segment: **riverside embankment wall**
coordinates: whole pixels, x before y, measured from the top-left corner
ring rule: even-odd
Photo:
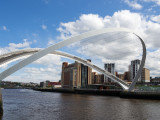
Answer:
[[[116,96],[122,98],[131,99],[129,98],[136,99],[145,99],[160,100],[160,91],[159,93],[157,92],[147,92],[143,91],[139,92],[141,91],[137,92],[130,92],[119,90],[105,90],[89,89],[33,89],[35,90],[45,92],[54,92],[65,93],[80,94],[87,94],[96,95],[111,96]]]

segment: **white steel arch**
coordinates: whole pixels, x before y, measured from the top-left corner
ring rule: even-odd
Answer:
[[[143,50],[142,61],[139,69],[137,74],[130,87],[131,88],[126,87],[122,87],[125,89],[129,89],[131,91],[134,87],[140,75],[144,65],[146,56],[146,49],[145,45],[143,41],[140,37],[141,36],[139,36],[130,30],[129,30],[125,28],[105,28],[103,29],[92,31],[85,33],[82,34],[74,37],[68,38],[68,39],[51,46],[36,53],[29,57],[25,59],[13,66],[8,69],[0,74],[0,80],[2,80],[16,71],[31,63],[36,60],[52,52],[65,46],[73,43],[84,39],[90,37],[103,34],[105,33],[116,32],[131,32],[137,36],[141,42],[142,44]],[[115,76],[111,74],[111,79],[112,79],[119,82],[120,85],[122,83],[117,80],[115,80]],[[108,73],[107,76],[109,75]],[[97,67],[96,65],[95,67]],[[93,69],[95,69],[94,67]]]
[[[55,54],[69,58],[75,60],[88,66],[88,67],[92,67],[91,68],[96,70],[101,73],[112,79],[116,82],[118,82],[123,89],[128,89],[129,87],[129,85],[122,80],[108,72],[109,71],[106,71],[91,63],[86,60],[85,60],[73,55],[59,51],[55,51],[49,54]],[[18,58],[31,54],[33,54],[41,50],[42,49],[27,49],[25,50],[26,49],[22,50],[16,51],[6,54],[5,54],[1,56],[0,57],[0,65]],[[114,80],[113,78],[114,76]]]

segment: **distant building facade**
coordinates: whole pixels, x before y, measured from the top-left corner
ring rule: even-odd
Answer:
[[[141,81],[144,82],[150,82],[150,70],[146,68],[143,68],[141,76]]]
[[[130,70],[130,75],[129,73],[130,77],[131,80],[132,82],[135,77],[139,69],[141,62],[141,61],[137,59],[138,60],[135,60],[131,61]],[[141,74],[141,75],[137,82],[142,82],[142,83],[146,82],[150,82],[150,70],[146,68],[143,68]]]
[[[92,84],[104,84],[104,74],[97,74],[96,72],[92,72]]]
[[[125,72],[122,74],[118,74],[118,72],[116,72],[116,76],[122,80],[126,81],[127,82],[131,81],[130,80],[130,73],[129,72]]]
[[[119,74],[117,71],[116,73],[116,77],[121,78],[119,79],[124,80],[124,74]]]
[[[96,84],[96,75],[97,73],[96,72],[92,72],[91,77],[92,75],[92,84]]]
[[[61,86],[61,82],[51,82],[48,80],[44,82],[40,82],[40,87],[43,88],[60,88]]]
[[[104,64],[104,69],[114,75],[115,75],[115,63],[108,63]],[[105,83],[110,82],[112,82],[112,80],[106,76],[104,78],[105,82],[104,80]]]
[[[137,73],[141,63],[141,61],[137,59],[138,60],[135,60],[131,61],[130,70],[130,74],[131,80],[132,82],[135,77]],[[140,77],[137,82],[141,82],[141,77]]]
[[[160,83],[160,77],[154,77],[156,78],[151,78],[151,82]]]
[[[124,72],[124,80],[129,82],[130,80],[130,72],[128,71],[126,72]]]
[[[63,62],[62,65],[61,81],[62,87],[65,88],[84,88],[88,85],[92,84],[92,69],[89,67],[82,64],[78,62],[76,62],[72,64],[68,64],[67,62]],[[91,62],[90,60],[87,61]]]

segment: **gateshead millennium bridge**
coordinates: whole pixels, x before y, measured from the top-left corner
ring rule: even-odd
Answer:
[[[32,55],[27,58],[14,65],[1,73],[0,74],[0,81],[1,81],[10,75],[27,65],[44,56],[48,54],[55,54],[70,58],[80,62],[86,65],[91,68],[96,70],[101,73],[110,78],[114,81],[118,83],[124,90],[127,90],[132,91],[135,85],[139,78],[145,63],[146,55],[146,49],[145,44],[141,37],[137,34],[125,28],[106,28],[98,30],[97,30],[84,33],[80,35],[73,37],[69,38],[65,40],[55,44],[47,48],[43,49],[26,49],[13,52],[5,54],[0,56],[0,65],[13,60],[27,55]],[[114,75],[106,71],[91,63],[76,56],[66,53],[59,51],[55,51],[63,47],[82,40],[92,37],[105,34],[106,33],[110,33],[112,32],[125,32],[134,34],[140,41],[142,45],[143,50],[142,57],[142,61],[140,65],[139,69],[134,79],[131,84],[132,85],[129,85],[125,82]]]

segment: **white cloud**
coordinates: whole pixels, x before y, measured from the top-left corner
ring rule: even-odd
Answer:
[[[46,5],[47,4],[49,3],[49,0],[42,0],[42,3],[43,1]]]
[[[146,17],[138,13],[134,13],[129,11],[130,10],[123,10],[121,11],[115,12],[112,16],[108,16],[102,17],[96,14],[82,14],[79,18],[78,20],[70,22],[65,23],[61,23],[59,28],[57,30],[61,33],[59,37],[57,38],[65,39],[71,36],[73,36],[92,30],[104,28],[117,27],[123,27],[128,28],[134,31],[142,36],[146,44],[147,48],[147,49],[151,50],[152,49],[158,49],[159,51],[160,46],[159,37],[160,33],[159,28],[160,30],[160,24],[158,23],[153,22]],[[141,52],[142,54],[141,44],[136,42],[136,38],[129,35],[130,36],[124,35],[127,36],[121,39],[122,40],[112,41],[112,40],[116,38],[116,36],[113,38],[111,34],[110,33],[111,39],[107,39],[111,42],[106,42],[103,40],[95,39],[97,38],[92,38],[94,42],[90,43],[88,42],[83,42],[75,44],[71,46],[70,47],[68,51],[72,51],[74,52],[76,51],[83,56],[87,56],[93,59],[101,59],[102,62],[116,62],[116,64],[118,71],[122,71],[127,70],[131,60],[139,58],[140,60],[141,58]],[[152,62],[147,62],[146,65],[150,70],[159,71],[158,66],[154,64],[157,63],[159,58],[160,60],[160,56],[156,56],[156,59],[152,59],[152,57],[150,58]],[[132,44],[133,39],[134,41],[135,43],[136,44]],[[155,51],[150,53],[155,54]],[[160,64],[159,67],[160,69]]]
[[[42,81],[48,80],[53,81],[57,81],[61,79],[61,67],[62,63],[61,61],[61,57],[57,55],[49,54],[34,62],[29,66],[22,69],[14,74],[10,76],[5,79],[7,81],[27,82],[34,82],[38,83]],[[26,48],[30,48],[30,44],[31,46],[32,42],[30,42],[26,39],[24,39],[22,43],[8,43],[10,44],[6,47],[0,48],[0,55],[17,50]],[[1,65],[0,66],[1,70],[3,70],[10,66],[10,64],[9,63],[13,62],[17,62],[17,60],[21,60],[29,56],[27,56],[13,60],[5,64]],[[52,39],[48,39],[50,40],[54,41]]]
[[[133,13],[127,10],[123,10],[114,13],[113,16],[107,16],[103,17],[103,18],[97,15],[91,14],[84,14],[80,16],[79,20],[74,21],[76,22],[61,23],[59,28],[57,30],[62,34],[58,37],[61,38],[66,39],[67,37],[74,36],[78,34],[92,30],[103,28],[116,27],[123,27],[128,28],[140,34],[144,39],[147,44],[147,47],[160,47],[159,44],[157,45],[160,32],[159,30],[160,24],[149,21],[151,20],[146,20],[146,18],[140,14],[138,13]],[[92,19],[91,17],[92,15]],[[154,37],[153,35],[154,33]],[[91,19],[88,19],[89,18]]]
[[[151,0],[154,2],[158,5],[160,5],[160,0]]]
[[[31,64],[31,65],[20,70],[14,74],[6,78],[5,81],[14,81],[12,80],[19,82],[34,82],[38,83],[42,81],[48,80],[53,81],[57,81],[61,79],[61,66],[62,64],[61,57],[57,55],[51,54],[49,54],[37,60]],[[7,65],[12,62],[9,62],[0,66],[1,69],[7,69],[5,68],[11,65]],[[19,58],[11,61],[14,62],[18,60],[24,59],[25,58],[29,56],[24,56],[26,57]]]
[[[96,14],[91,14],[85,15],[87,14],[82,14],[80,17],[80,19],[75,21],[76,22],[61,23],[59,28],[57,29],[61,34],[61,36],[57,38],[63,39],[67,38],[67,36],[80,34],[81,33],[91,30],[96,29],[100,29],[104,27],[104,23],[103,18]]]
[[[34,43],[37,43],[37,40],[33,40]]]
[[[18,70],[18,75],[16,74],[14,74],[5,79],[5,81],[13,81],[13,80],[17,82],[29,82],[40,83],[40,82],[48,80],[53,81],[59,81],[61,79],[60,76],[60,69],[58,70],[54,68],[42,68],[44,67],[38,68],[33,67],[29,68],[30,67],[26,68],[25,68],[19,71]]]
[[[61,57],[57,55],[50,55],[52,54],[45,56],[40,59],[39,59],[31,64],[31,67],[26,67],[18,71],[18,74],[13,74],[13,75],[6,78],[5,81],[14,81],[12,80],[19,82],[34,82],[38,83],[42,81],[48,80],[53,81],[57,81],[61,79],[61,67],[62,63],[61,61]],[[38,68],[37,66],[38,64]]]
[[[136,0],[124,0],[125,4],[126,3],[131,7],[135,9],[139,9],[137,10],[142,9],[143,6],[137,3]]]
[[[60,61],[61,59],[61,57],[56,55],[50,54],[48,55],[47,55],[41,58],[34,62],[34,64],[41,64],[50,66],[55,65],[61,65]]]
[[[147,10],[152,10],[152,7],[159,6],[160,6],[160,0],[140,0],[142,1],[138,0],[140,1],[136,0],[122,0],[127,4],[129,4],[127,5],[135,9],[139,9],[138,10],[143,8],[143,6],[137,2],[151,2],[156,3],[149,9]]]
[[[0,48],[0,55],[4,54],[8,52],[8,49],[4,48]]]
[[[142,16],[137,13],[131,13],[131,12],[127,10],[123,10],[114,13],[113,16],[105,16],[104,18],[99,16],[100,15],[94,14],[82,14],[79,19],[79,20],[74,21],[76,22],[61,23],[59,28],[57,30],[62,34],[59,37],[59,38],[64,39],[72,35],[73,36],[82,33],[92,30],[99,29],[107,27],[125,27],[129,28],[133,30],[137,30],[139,31],[141,30],[143,26],[142,27],[143,22],[146,22],[143,20],[143,16]],[[141,34],[143,32],[142,30]]]
[[[55,45],[55,40],[54,40],[51,38],[49,38],[48,45],[49,46],[53,45],[54,43]]]
[[[71,36],[74,36],[88,31],[97,29],[114,27],[118,28],[119,27],[123,27],[131,29],[142,36],[147,46],[148,52],[147,56],[146,67],[150,69],[152,76],[158,76],[160,72],[160,65],[159,61],[160,57],[160,46],[159,37],[160,33],[159,28],[160,30],[160,24],[151,21],[146,19],[146,17],[138,13],[134,13],[127,10],[124,10],[116,12],[111,16],[102,17],[97,14],[82,14],[78,20],[70,22],[65,23],[61,23],[59,28],[56,29],[60,32],[60,36],[57,38],[65,39]],[[101,64],[107,62],[116,62],[116,67],[118,71],[123,72],[127,70],[131,60],[137,58],[141,59],[140,52],[141,54],[141,45],[138,46],[138,43],[136,42],[136,38],[130,35],[122,33],[118,34],[117,35],[111,34],[107,34],[106,37],[108,37],[107,42],[103,39],[104,35],[101,40],[94,38],[94,42],[88,43],[90,42],[82,42],[74,45],[70,47],[75,52],[80,55],[87,56],[87,58],[93,58],[91,60],[100,59]],[[10,80],[16,79],[18,81],[22,81],[22,78],[26,82],[29,80],[33,81],[38,82],[46,80],[56,81],[60,79],[61,65],[62,62],[60,56],[48,55],[34,62],[33,65],[40,65],[40,67],[33,67],[25,68],[20,71],[21,76],[15,74],[5,79]],[[31,43],[24,39],[24,42],[16,44],[15,43],[9,44],[9,46],[4,48],[0,48],[0,54],[16,49],[25,48],[29,48]],[[54,44],[54,40],[49,39],[48,45]],[[152,49],[157,49],[153,52]],[[116,39],[120,37],[122,39]],[[99,64],[99,60],[97,63]],[[95,63],[97,62],[92,61]]]
[[[7,68],[10,63],[24,59],[30,56],[31,55],[27,55],[25,56],[11,60],[0,65],[0,68],[4,69]]]
[[[47,26],[43,24],[42,26],[41,26],[43,30],[47,30]]]
[[[19,43],[17,44],[13,43],[9,43],[9,47],[12,49],[21,48],[25,48],[29,47],[31,43],[27,41],[24,41],[24,43]]]
[[[155,51],[150,52],[152,51],[148,51],[147,55],[146,62],[145,66],[151,70],[150,73],[151,71],[151,75],[152,77],[159,76],[160,78],[160,60],[159,62],[160,56],[160,49],[159,49]]]
[[[25,39],[24,38],[23,43],[16,43],[18,44],[14,43],[8,43],[10,44],[6,47],[2,48],[0,48],[0,55],[4,54],[8,52],[14,51],[19,49],[30,48],[30,45],[33,43],[26,40],[28,39]]]
[[[26,40],[25,38],[23,43],[17,43],[19,44],[13,43],[8,43],[10,44],[6,47],[2,48],[0,48],[0,55],[6,54],[6,53],[14,51],[21,49],[28,48],[30,48],[30,46],[32,43],[33,42],[28,42],[27,39]],[[8,64],[15,61],[26,58],[24,57],[20,58],[18,60],[18,58],[14,60],[8,62],[4,64],[0,65],[0,68],[4,68],[3,69],[9,66],[8,65]]]
[[[31,75],[35,80],[36,81],[38,82],[47,80],[56,81],[60,80],[61,74],[60,75],[61,71],[61,67],[62,63],[61,61],[61,57],[57,55],[50,55],[52,54],[45,56],[41,58],[34,62],[33,61],[33,65],[37,65],[35,64],[42,66],[37,68],[36,67],[26,68],[25,71],[26,73]]]
[[[0,26],[0,30],[5,31],[7,31],[8,30],[6,26]]]
[[[7,30],[7,27],[5,26],[4,25],[2,29],[5,31]]]
[[[160,5],[160,0],[142,0],[145,2],[153,2],[157,4],[155,5]]]
[[[156,22],[160,23],[160,15],[156,16],[151,17],[152,20]]]

